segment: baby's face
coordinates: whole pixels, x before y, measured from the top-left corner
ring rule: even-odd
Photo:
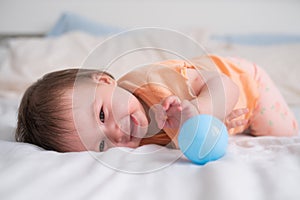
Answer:
[[[78,135],[82,144],[74,143],[72,148],[78,151],[90,150],[91,151],[104,151],[112,147],[121,146],[134,148],[138,146],[142,138],[146,135],[148,123],[144,108],[143,107],[136,97],[127,91],[117,86],[115,81],[108,77],[104,78],[102,75],[102,79],[98,80],[98,83],[94,82],[79,84],[75,87],[73,95],[73,118]]]

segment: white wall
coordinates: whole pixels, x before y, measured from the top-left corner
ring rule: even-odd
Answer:
[[[55,22],[62,11],[73,11],[100,22],[125,27],[150,26],[161,26],[170,28],[185,27],[198,27],[207,28],[213,31],[222,33],[239,32],[267,32],[300,33],[300,1],[294,0],[216,0],[163,0],[113,0],[109,1],[101,0],[0,0],[0,34],[6,34],[21,33],[25,34],[36,33],[46,33]]]

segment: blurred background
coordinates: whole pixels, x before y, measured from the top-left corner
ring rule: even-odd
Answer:
[[[298,87],[300,55],[300,0],[294,0],[148,0],[29,0],[0,0],[0,95],[8,96],[12,94],[21,94],[25,87],[46,72],[72,66],[81,66],[88,54],[90,62],[84,62],[90,66],[107,66],[104,52],[110,56],[135,45],[141,45],[141,41],[148,42],[146,46],[167,44],[173,46],[182,52],[200,55],[204,53],[211,53],[223,56],[236,56],[245,58],[263,67],[277,83],[290,104],[299,104],[300,91]],[[95,53],[93,59],[90,52],[99,44],[106,40],[110,36],[136,27],[155,27],[173,29],[190,36],[204,47],[200,53],[186,46],[186,42],[171,38],[165,35],[153,34],[143,34],[138,37],[129,38],[127,42],[118,42],[113,45],[107,45],[101,53]],[[137,56],[132,54],[132,59],[128,54],[124,63],[115,63],[116,66],[136,66],[132,63],[144,63],[141,58],[152,59],[150,55],[141,55]],[[149,62],[167,59],[160,54]],[[115,67],[117,73],[121,74],[119,67]],[[281,77],[290,77],[288,81]]]
[[[25,34],[43,34],[47,33],[60,17],[62,13],[71,12],[85,17],[96,22],[123,28],[130,28],[144,26],[166,27],[168,28],[197,27],[204,28],[217,33],[252,33],[256,32],[275,33],[289,33],[291,34],[300,33],[299,18],[300,20],[300,1],[296,0],[195,0],[152,0],[150,1],[142,0],[59,0],[0,0],[0,35]]]

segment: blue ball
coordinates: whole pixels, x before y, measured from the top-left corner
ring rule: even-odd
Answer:
[[[220,158],[225,154],[228,144],[228,134],[226,126],[218,119],[210,115],[206,115],[202,114],[193,117],[189,119],[182,125],[178,138],[179,147],[186,157],[194,163],[202,165],[210,161],[216,160]]]

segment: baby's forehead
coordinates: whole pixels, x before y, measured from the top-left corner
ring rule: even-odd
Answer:
[[[69,89],[66,93],[67,98],[72,100],[73,105],[79,105],[85,103],[85,104],[94,101],[96,89],[97,89],[97,84],[96,84],[92,82],[81,82],[79,83],[77,85],[77,83],[71,88],[73,89]]]

